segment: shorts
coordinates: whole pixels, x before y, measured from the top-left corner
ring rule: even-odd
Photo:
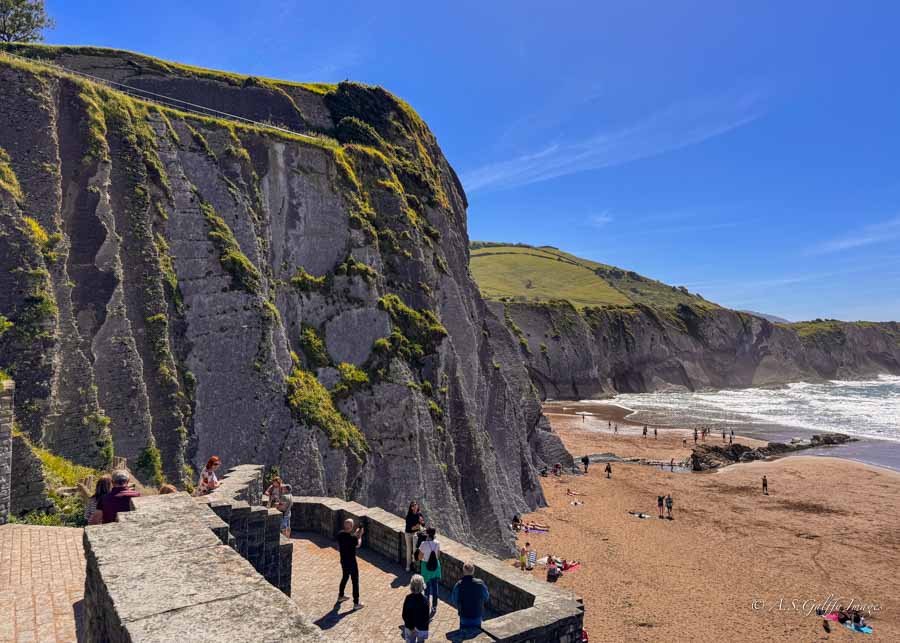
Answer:
[[[281,521],[281,530],[289,529],[291,521],[291,515],[290,511],[283,513]]]

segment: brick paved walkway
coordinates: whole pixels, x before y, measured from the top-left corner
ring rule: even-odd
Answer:
[[[77,640],[76,622],[80,623],[80,614],[85,575],[85,565],[82,546],[82,529],[17,525],[0,525],[0,641],[33,642],[68,642]]]
[[[410,575],[402,570],[402,566],[366,549],[359,550],[360,587],[361,601],[365,607],[357,612],[352,612],[352,600],[335,606],[341,574],[338,551],[333,540],[308,532],[295,532],[292,537],[294,542],[293,563],[292,596],[307,616],[323,629],[328,637],[352,643],[401,641],[402,605],[407,594]],[[465,640],[457,637],[458,616],[455,608],[447,602],[450,592],[442,587],[437,613],[431,624],[429,641]],[[348,580],[347,595],[351,596],[351,584]]]

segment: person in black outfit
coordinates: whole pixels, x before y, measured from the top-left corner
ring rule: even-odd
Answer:
[[[425,520],[420,510],[420,506],[416,501],[412,501],[409,506],[406,518],[405,535],[404,533],[406,548],[406,570],[412,572],[415,557],[415,553],[418,549],[418,545],[416,535],[421,532],[422,528],[425,524]]]
[[[762,479],[762,487],[763,493],[764,495],[768,495],[768,484],[767,477],[764,475]]]
[[[348,579],[352,580],[353,597],[354,605],[353,609],[358,610],[364,606],[360,603],[359,588],[359,571],[355,553],[362,543],[363,527],[354,530],[354,523],[352,519],[346,519],[342,531],[338,534],[337,538],[340,555],[340,562],[342,570],[342,577],[339,588],[338,603],[348,600],[344,593]]]
[[[581,459],[582,465],[583,463],[584,473],[587,474],[588,473],[588,469],[590,461],[589,457],[585,454]]]
[[[402,617],[406,630],[405,639],[407,643],[420,643],[426,640],[429,634],[429,603],[424,594],[425,583],[422,575],[414,574],[410,582],[410,593],[405,598],[402,611]]]

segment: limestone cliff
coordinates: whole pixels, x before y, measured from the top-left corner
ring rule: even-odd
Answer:
[[[678,387],[689,389],[764,386],[804,380],[855,379],[886,373],[900,374],[900,324],[821,321],[798,324],[774,324],[759,317],[711,305],[691,304],[663,307],[640,304],[577,309],[567,302],[521,303],[493,301],[487,305],[519,337],[521,358],[525,360],[534,382],[544,398],[581,399]]]
[[[299,494],[345,497],[401,513],[411,498],[420,499],[437,527],[457,539],[504,551],[511,544],[503,521],[544,501],[535,468],[549,460],[570,460],[546,422],[513,335],[483,302],[469,274],[465,195],[430,131],[408,105],[381,89],[348,82],[334,86],[285,83],[191,68],[109,49],[12,47],[8,50],[41,63],[0,55],[0,323],[0,367],[15,378],[18,425],[32,440],[80,463],[95,465],[123,455],[144,479],[186,482],[210,455],[218,454],[227,466],[250,462],[276,466]],[[67,68],[243,118],[268,121],[307,136],[186,113],[137,99],[65,72]]]

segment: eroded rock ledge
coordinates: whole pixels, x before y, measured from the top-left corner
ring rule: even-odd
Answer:
[[[691,457],[691,466],[694,471],[703,471],[717,468],[740,462],[747,462],[791,454],[795,452],[817,447],[837,445],[855,441],[857,439],[841,433],[814,434],[811,439],[788,444],[774,442],[770,442],[764,447],[752,448],[737,443],[726,446],[708,445],[700,445],[694,448]]]

